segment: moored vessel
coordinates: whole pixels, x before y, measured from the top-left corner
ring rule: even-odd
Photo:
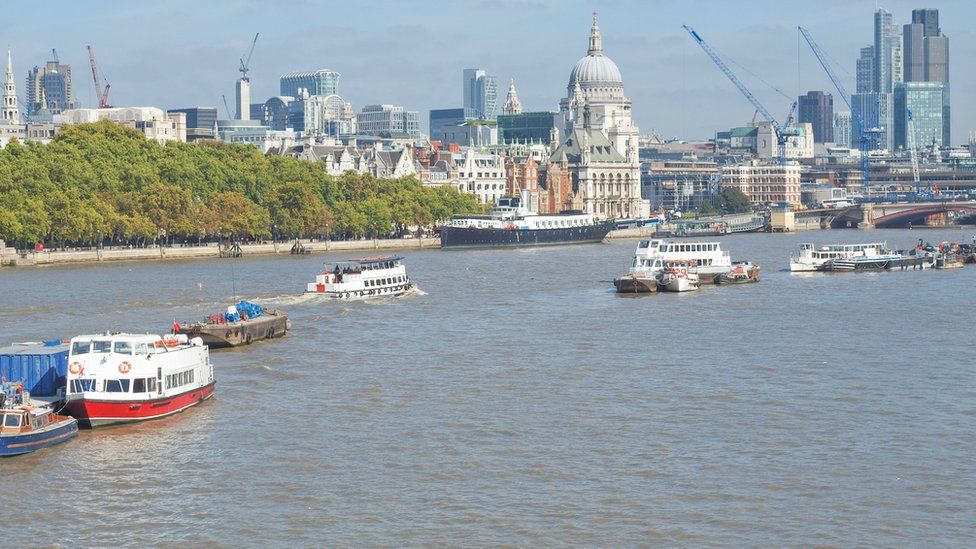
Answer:
[[[190,338],[200,337],[204,344],[212,348],[220,348],[251,344],[256,341],[284,336],[288,329],[288,316],[281,311],[270,309],[243,300],[229,307],[226,312],[208,315],[200,322],[180,324],[174,322],[173,333],[185,335]]]
[[[661,290],[672,292],[684,292],[698,290],[700,286],[700,279],[696,268],[690,262],[685,264],[675,264],[662,271],[658,276],[658,283]]]
[[[595,215],[575,212],[547,215],[534,213],[526,207],[529,195],[525,191],[522,196],[501,198],[489,216],[473,216],[455,217],[440,228],[441,247],[445,249],[460,248],[521,247],[602,242],[613,227],[613,222],[596,220]]]
[[[159,418],[174,414],[201,403],[212,396],[215,385],[214,374],[207,347],[200,338],[189,339],[183,334],[161,336],[148,334],[107,333],[102,335],[86,335],[71,339],[66,392],[66,411],[87,428]]]
[[[357,259],[326,265],[324,272],[316,276],[316,281],[307,284],[306,293],[320,295],[335,299],[347,300],[399,296],[413,288],[413,284],[406,274],[402,256],[380,256]]]
[[[656,276],[648,272],[632,272],[628,274],[614,279],[614,283],[617,293],[654,293],[658,291],[658,282]]]
[[[873,243],[849,244],[835,244],[822,246],[818,248],[812,243],[801,244],[798,253],[791,256],[790,261],[790,272],[811,272],[827,270],[827,266],[831,261],[863,256],[883,254],[887,253],[887,245],[883,241]]]
[[[744,260],[740,262],[734,262],[732,267],[729,272],[721,274],[715,280],[715,284],[736,284],[755,283],[760,281],[760,267]]]
[[[0,457],[19,455],[29,453],[65,442],[77,436],[78,424],[74,418],[56,413],[50,405],[32,402],[29,395],[20,383],[2,382],[0,386]]]

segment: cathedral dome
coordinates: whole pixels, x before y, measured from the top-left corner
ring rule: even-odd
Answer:
[[[603,54],[602,39],[597,21],[597,17],[594,13],[587,55],[578,61],[571,72],[569,80],[569,87],[572,88],[575,82],[579,82],[581,87],[588,87],[594,85],[602,85],[611,84],[622,85],[622,78],[618,67],[611,59]]]
[[[616,64],[609,58],[601,54],[599,55],[589,55],[580,59],[573,68],[569,80],[570,87],[578,79],[582,87],[588,84],[622,84],[622,79],[621,74]]]

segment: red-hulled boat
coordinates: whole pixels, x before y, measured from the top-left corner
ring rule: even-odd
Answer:
[[[69,357],[66,396],[66,411],[77,419],[82,426],[93,427],[160,418],[179,412],[202,402],[212,396],[215,383],[209,351],[200,338],[188,339],[185,335],[108,334],[102,335],[79,336],[72,339]]]

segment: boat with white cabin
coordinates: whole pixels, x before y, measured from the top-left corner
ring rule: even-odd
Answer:
[[[698,290],[700,286],[700,278],[696,268],[691,261],[684,263],[676,263],[661,272],[658,276],[658,283],[661,290],[672,292],[684,292]]]
[[[414,285],[406,274],[402,256],[379,256],[351,260],[326,265],[323,273],[317,275],[314,282],[308,283],[306,293],[325,296],[334,299],[347,300],[399,296],[412,289]]]
[[[728,253],[722,249],[720,242],[712,242],[690,241],[686,242],[657,239],[647,239],[639,241],[631,270],[636,271],[644,270],[656,273],[675,267],[686,266],[690,263],[695,268],[702,284],[713,284],[717,276],[729,272],[732,268],[732,261]]]
[[[798,253],[790,257],[790,272],[813,272],[826,270],[828,263],[834,260],[846,259],[868,255],[878,255],[887,253],[887,245],[884,241],[873,243],[849,244],[835,244],[822,246],[818,248],[812,243],[805,243],[800,245]]]
[[[0,382],[0,457],[20,455],[29,453],[65,442],[77,436],[78,424],[74,418],[56,413],[50,403],[32,400],[22,383]]]
[[[201,403],[212,396],[215,386],[214,374],[208,348],[200,338],[189,339],[183,334],[170,335],[108,333],[99,335],[85,335],[72,338],[68,360],[68,370],[66,382],[65,410],[83,426],[93,427],[159,418],[174,414]]]

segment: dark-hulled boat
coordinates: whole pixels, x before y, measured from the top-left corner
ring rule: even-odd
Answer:
[[[528,197],[526,192],[523,197],[505,197],[500,199],[490,216],[471,216],[454,218],[443,226],[440,231],[441,247],[445,249],[458,248],[521,247],[591,243],[601,242],[613,227],[613,222],[597,221],[594,215],[576,212],[548,215],[542,215],[531,212],[526,206]]]
[[[224,348],[250,344],[257,341],[279,337],[286,334],[288,327],[288,316],[279,310],[265,308],[246,301],[241,301],[236,306],[228,307],[228,312],[209,315],[201,322],[182,325],[174,323],[173,334],[186,334],[189,338],[200,337],[209,348]]]
[[[656,293],[658,290],[658,282],[653,273],[648,273],[644,275],[633,273],[614,278],[614,283],[617,293]]]
[[[58,414],[47,404],[36,404],[26,399],[22,383],[0,383],[0,457],[19,455],[29,453],[65,442],[77,436],[78,424],[74,418]]]

